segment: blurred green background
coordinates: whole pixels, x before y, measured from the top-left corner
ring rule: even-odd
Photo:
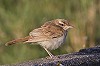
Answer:
[[[85,48],[94,46],[100,43],[100,0],[0,0],[0,64],[8,64],[22,62],[27,60],[31,60],[40,58],[45,57],[48,55],[44,49],[37,45],[25,44],[21,43],[17,43],[16,45],[11,46],[7,46],[3,45],[8,41],[17,38],[19,38],[27,36],[29,32],[36,28],[40,27],[41,25],[47,21],[58,18],[68,19],[76,28],[76,29],[69,30],[69,31],[66,42],[64,45],[59,48],[55,50],[51,51],[54,55],[69,53],[77,51],[82,48]]]

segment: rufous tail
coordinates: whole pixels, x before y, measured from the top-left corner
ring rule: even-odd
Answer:
[[[15,44],[19,42],[24,42],[31,38],[31,36],[26,36],[28,37],[16,39],[8,42],[5,44],[6,46]]]

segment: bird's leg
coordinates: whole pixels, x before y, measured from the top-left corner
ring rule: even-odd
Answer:
[[[53,54],[44,47],[43,47],[49,55],[52,59],[54,56]]]

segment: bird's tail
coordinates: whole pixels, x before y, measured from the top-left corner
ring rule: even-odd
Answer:
[[[13,40],[10,41],[5,44],[6,46],[15,44],[15,43],[28,41],[31,37],[32,36],[28,36],[24,38],[21,38]]]

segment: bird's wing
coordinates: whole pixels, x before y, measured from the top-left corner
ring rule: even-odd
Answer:
[[[35,29],[31,32],[30,33],[29,35],[33,37],[26,42],[37,42],[49,40],[55,38],[57,38],[63,35],[63,32],[64,30],[58,26],[51,24],[46,23],[46,26],[45,23],[42,27],[41,25],[41,28]]]

